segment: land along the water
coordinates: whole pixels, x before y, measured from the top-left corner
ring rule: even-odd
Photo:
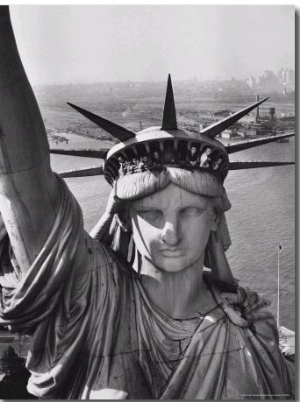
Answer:
[[[233,207],[226,215],[232,239],[232,245],[227,253],[230,264],[235,276],[243,286],[249,286],[271,301],[271,309],[276,315],[278,243],[283,247],[280,253],[280,324],[295,329],[295,249],[294,245],[295,231],[295,173],[294,166],[280,167],[231,172],[226,181],[227,191]],[[111,136],[77,113],[65,103],[69,101],[115,122],[135,132],[152,125],[160,125],[164,100],[165,83],[154,85],[141,85],[140,89],[127,88],[107,90],[107,86],[42,87],[36,91],[41,110],[47,129],[50,148],[90,148],[95,149],[112,147],[115,142]],[[199,124],[200,111],[215,111],[227,109],[236,111],[256,101],[254,94],[217,99],[210,98],[202,99],[201,93],[177,91],[173,82],[178,121],[179,125],[188,125]],[[101,175],[93,177],[66,179],[68,185],[82,206],[86,230],[90,230],[104,211],[110,188]],[[244,151],[231,156],[231,160],[246,160],[289,161],[294,160],[295,144],[293,139],[287,143],[274,143],[252,150]],[[84,167],[101,166],[103,160],[55,155],[51,155],[52,168],[58,172]],[[276,115],[294,115],[295,111],[293,96],[287,97],[275,93],[268,101],[260,107],[260,115],[268,116],[270,107],[275,107]],[[20,343],[16,340],[14,344],[16,351],[25,354],[27,346],[24,340]],[[0,343],[0,352],[8,343],[7,338],[1,338]]]

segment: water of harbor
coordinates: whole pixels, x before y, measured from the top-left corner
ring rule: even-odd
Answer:
[[[280,271],[280,311],[279,324],[294,330],[295,326],[295,170],[293,165],[284,167],[262,168],[230,172],[226,180],[226,189],[232,205],[231,210],[226,213],[232,240],[232,245],[228,251],[227,256],[235,277],[240,280],[240,285],[250,287],[272,302],[271,311],[277,316],[277,287],[278,243],[283,247],[279,255]],[[101,175],[92,177],[65,179],[70,189],[74,193],[82,208],[86,231],[92,228],[104,211],[110,187]],[[273,143],[249,150],[230,155],[230,160],[245,160],[290,161],[294,160],[295,142],[292,138],[289,143]],[[61,172],[81,167],[101,166],[102,160],[56,155],[51,155],[51,163],[54,171]],[[17,337],[13,342],[10,338],[8,343],[0,335],[0,352],[10,344],[21,356],[26,356],[29,344],[25,342],[19,342]],[[80,138],[80,147],[97,147],[97,142]],[[73,137],[69,136],[70,142],[69,146],[73,146]],[[57,144],[50,144],[55,148]],[[2,334],[5,338],[8,334]],[[104,145],[99,142],[100,147]]]
[[[235,277],[240,280],[241,286],[247,286],[257,291],[272,302],[272,310],[276,315],[277,300],[278,243],[283,247],[279,255],[280,273],[280,313],[279,324],[295,329],[295,167],[291,166],[253,169],[230,172],[226,182],[227,192],[233,208],[226,214],[232,240],[232,245],[227,253],[228,259]],[[66,179],[67,183],[82,207],[86,230],[90,230],[104,211],[110,188],[102,176]],[[294,137],[287,143],[273,143],[249,150],[230,155],[230,160],[239,160],[294,161],[295,151]],[[94,159],[64,156],[51,155],[52,166],[55,171],[60,172],[78,167],[98,166],[102,163]]]

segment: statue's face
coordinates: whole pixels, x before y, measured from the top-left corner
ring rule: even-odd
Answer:
[[[179,272],[187,268],[198,261],[203,265],[204,252],[211,231],[216,229],[216,220],[211,201],[206,197],[195,195],[172,184],[170,184],[167,188],[157,193],[131,203],[130,213],[130,217],[134,240],[137,248],[143,257],[152,263],[158,269],[168,272]]]

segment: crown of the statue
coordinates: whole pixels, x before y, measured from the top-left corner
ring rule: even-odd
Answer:
[[[152,127],[135,133],[75,105],[67,103],[87,118],[120,140],[120,142],[109,150],[106,156],[104,166],[104,174],[107,181],[111,184],[120,177],[148,170],[154,172],[169,167],[178,167],[189,170],[204,170],[210,172],[223,182],[230,168],[231,170],[228,154],[273,141],[272,138],[249,141],[245,144],[236,144],[232,146],[225,146],[215,137],[269,98],[263,99],[198,132],[177,126],[176,112],[171,78],[169,74],[161,127]],[[240,166],[233,169],[249,168]]]
[[[228,172],[228,156],[225,148],[220,142],[195,132],[182,129],[178,127],[171,129],[165,128],[161,127],[151,127],[137,133],[134,137],[116,145],[108,153],[105,161],[104,170],[104,174],[107,181],[111,183],[118,178],[128,174],[132,174],[149,170],[155,172],[167,167],[178,167],[183,169],[196,170],[208,170],[218,177],[220,181],[224,180]]]

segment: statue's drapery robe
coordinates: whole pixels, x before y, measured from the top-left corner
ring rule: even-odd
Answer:
[[[194,399],[292,398],[293,388],[292,371],[279,350],[276,326],[272,317],[269,313],[259,309],[256,294],[244,291],[243,305],[233,304],[222,298],[215,284],[207,281],[216,301],[216,307],[201,317],[188,320],[175,320],[168,317],[151,303],[143,288],[141,278],[109,248],[92,239],[83,229],[81,212],[75,200],[65,187],[61,184],[61,201],[56,220],[46,243],[26,275],[22,274],[9,245],[8,236],[0,244],[1,264],[1,307],[0,322],[15,331],[32,335],[31,347],[27,360],[27,367],[32,373],[28,388],[30,392],[40,397],[83,399],[131,398]]]

